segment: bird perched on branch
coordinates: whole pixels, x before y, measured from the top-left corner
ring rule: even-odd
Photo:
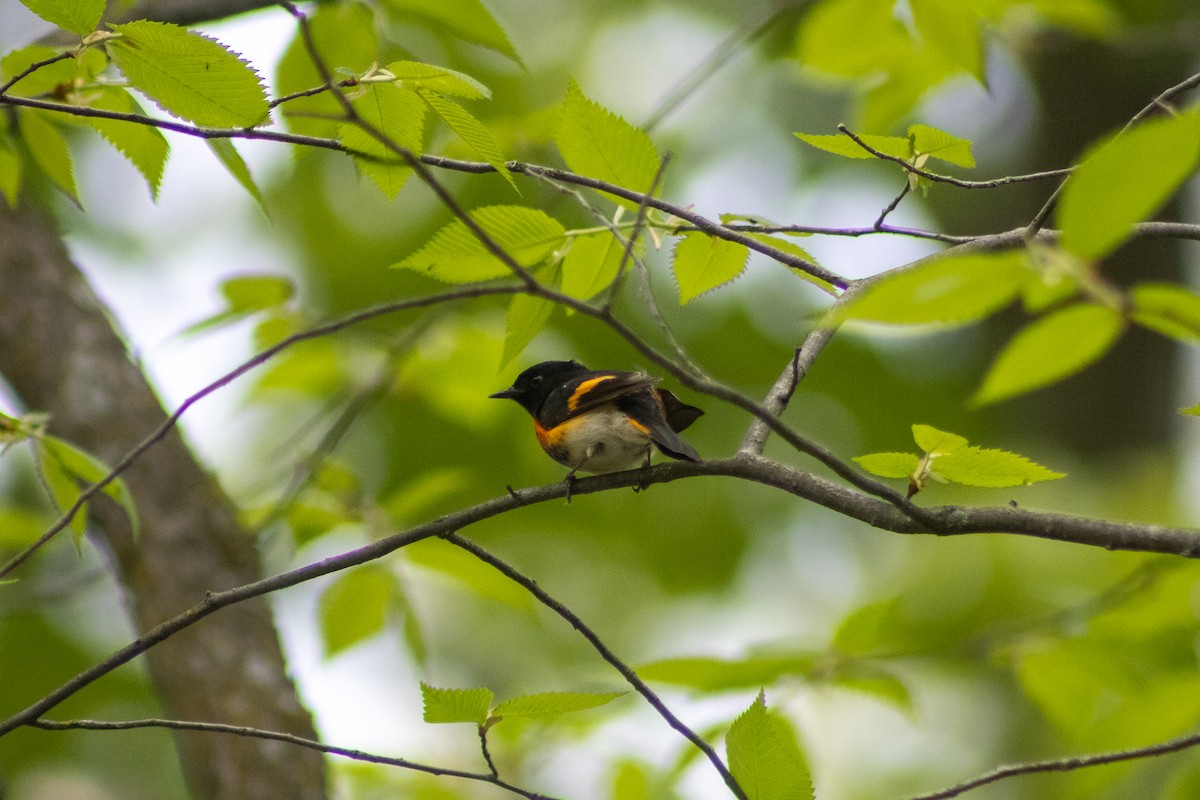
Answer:
[[[666,455],[681,460],[700,462],[698,451],[677,435],[705,412],[684,403],[667,390],[655,387],[660,379],[638,372],[591,370],[575,361],[546,361],[524,370],[509,388],[489,396],[515,400],[533,417],[536,437],[546,453],[570,470],[565,479],[570,483],[577,471],[599,474],[649,466],[652,445]]]

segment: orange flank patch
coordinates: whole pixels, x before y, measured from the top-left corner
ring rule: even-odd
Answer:
[[[548,452],[560,451],[564,446],[563,441],[572,427],[580,421],[577,417],[551,428],[545,428],[536,420],[534,421],[536,437],[544,449]]]
[[[612,380],[614,376],[608,375],[585,380],[578,386],[567,401],[568,408],[571,412],[575,411],[579,404],[589,393],[593,389],[600,384]]]

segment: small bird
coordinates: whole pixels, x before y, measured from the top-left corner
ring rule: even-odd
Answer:
[[[705,412],[684,403],[667,390],[654,387],[660,379],[638,372],[590,370],[576,361],[546,361],[522,371],[511,387],[489,397],[514,399],[533,417],[536,436],[545,452],[570,470],[565,479],[570,484],[576,472],[607,473],[649,466],[652,444],[666,455],[679,460],[701,461],[697,451],[677,435]]]

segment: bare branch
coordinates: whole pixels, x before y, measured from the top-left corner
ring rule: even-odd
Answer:
[[[491,784],[529,800],[554,800],[548,796],[526,790],[501,780],[498,775],[472,772],[430,765],[401,758],[385,756],[323,743],[318,741],[282,732],[228,724],[168,719],[147,718],[113,721],[80,719],[61,721],[38,719],[28,723],[28,727],[49,731],[81,730],[96,731],[123,731],[150,728],[207,732],[281,742],[357,761],[401,768],[439,776],[452,777]]]
[[[635,671],[616,656],[600,639],[597,634],[566,606],[551,596],[534,581],[503,560],[453,531],[440,537],[466,551],[520,585],[540,602],[565,620],[587,640],[601,657],[618,671],[622,676],[655,710],[670,726],[682,735],[706,756],[733,793],[742,800],[746,800],[745,793],[712,747],[690,728],[675,716],[652,689],[637,675]]]

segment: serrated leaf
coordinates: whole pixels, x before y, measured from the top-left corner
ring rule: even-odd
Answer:
[[[1120,314],[1111,308],[1090,303],[1078,303],[1051,313],[1026,326],[1000,351],[971,402],[976,406],[992,403],[1043,387],[1074,374],[1102,357],[1122,334],[1125,324]]]
[[[386,70],[398,80],[412,83],[429,89],[441,95],[450,95],[472,100],[477,99],[491,99],[491,91],[483,84],[471,76],[448,68],[421,62],[407,61],[396,61],[388,64]]]
[[[152,198],[156,200],[170,149],[166,139],[157,127],[94,117],[79,117],[80,122],[93,128],[134,166],[146,181]],[[94,108],[123,113],[144,114],[143,110],[128,91],[118,87],[104,87],[103,91],[89,103]]]
[[[516,185],[505,163],[504,158],[490,132],[473,116],[458,104],[427,88],[417,87],[416,92],[473,152],[499,172],[515,190]]]
[[[77,34],[82,37],[96,30],[106,6],[105,0],[20,0],[28,9],[43,19],[61,28]]]
[[[597,707],[606,704],[623,695],[627,692],[603,693],[585,693],[547,692],[516,697],[500,702],[491,710],[491,718],[549,718]]]
[[[1200,295],[1182,286],[1163,283],[1147,283],[1134,286],[1130,293],[1131,315],[1134,322],[1171,338],[1190,343],[1200,341]]]
[[[369,565],[343,572],[322,591],[318,606],[319,628],[327,659],[383,631],[394,611],[399,597],[399,587],[395,576],[383,568]]]
[[[812,800],[814,796],[807,765],[786,721],[767,713],[764,695],[760,693],[754,703],[733,722],[726,737],[727,758],[730,771],[750,800]]]
[[[215,40],[173,24],[140,20],[109,27],[121,37],[106,44],[109,54],[133,87],[146,95],[167,112],[202,126],[221,127],[251,127],[267,121],[269,112],[267,97],[258,76],[247,62]]]
[[[1010,304],[1035,276],[1027,267],[1027,256],[1022,250],[1000,253],[971,253],[932,259],[911,268],[897,270],[878,279],[860,295],[835,312],[835,319],[854,319],[893,324],[953,326],[976,322]]]
[[[773,684],[785,676],[805,676],[813,667],[817,656],[807,653],[748,656],[740,659],[726,659],[711,657],[686,657],[666,659],[639,666],[636,672],[645,680],[677,685],[703,692],[720,692],[738,689],[755,688]]]
[[[912,429],[914,440],[921,449],[931,455],[942,455],[961,450],[968,446],[969,442],[965,437],[942,431],[926,424],[913,424]]]
[[[875,159],[875,155],[869,152],[848,136],[841,134],[827,135],[798,133],[795,136],[806,143],[821,150],[840,156],[856,159]],[[906,160],[912,156],[912,150],[910,139],[903,137],[885,136],[866,134],[858,137],[879,152]]]
[[[570,246],[563,260],[561,292],[582,300],[588,300],[608,288],[617,276],[624,252],[624,246],[608,232],[603,232],[570,237]]]
[[[1020,455],[997,449],[987,449],[973,446],[960,449],[937,457],[931,463],[931,474],[946,481],[971,486],[993,488],[1020,486],[1064,477],[1064,473],[1055,472]]]
[[[477,237],[459,220],[454,220],[440,230],[419,251],[393,266],[413,270],[447,283],[469,283],[511,275],[510,268],[485,249]],[[487,206],[471,212],[472,217],[489,236],[522,267],[529,268],[546,259],[564,241],[566,231],[561,224],[540,210],[517,206]]]
[[[265,214],[265,202],[262,194],[254,180],[248,166],[230,139],[208,139],[207,143],[210,149],[229,173],[255,201]]]
[[[446,31],[469,42],[494,50],[506,56],[518,64],[522,63],[504,30],[480,0],[387,0],[387,5],[400,14],[419,17],[431,23],[439,32]]]
[[[735,279],[744,271],[750,250],[742,244],[712,237],[697,231],[683,234],[675,248],[672,263],[672,268],[679,289],[680,303],[684,304],[701,295]]]
[[[73,161],[65,138],[58,126],[51,122],[43,112],[34,109],[22,108],[18,114],[18,124],[21,135],[34,161],[46,174],[55,185],[78,205],[79,201],[73,170]]]
[[[659,155],[649,136],[632,124],[584,96],[577,83],[572,79],[568,85],[555,138],[556,145],[565,162],[572,171],[585,176],[602,180],[634,191],[649,192],[659,166]],[[615,202],[631,210],[637,210],[638,204],[630,200],[614,198]]]
[[[1099,259],[1109,254],[1129,236],[1134,224],[1147,218],[1161,206],[1195,170],[1200,150],[1200,113],[1192,112],[1172,117],[1149,120],[1126,132],[1107,137],[1088,149],[1081,158],[1081,162],[1067,182],[1057,212],[1062,247],[1084,258]]]
[[[942,130],[921,124],[914,124],[907,130],[912,142],[912,148],[916,156],[924,155],[957,165],[970,168],[975,166],[975,161],[971,151],[971,140],[956,137]]]
[[[421,690],[424,710],[423,718],[426,723],[473,723],[480,726],[486,722],[494,695],[488,688],[448,689],[437,688],[421,682]]]
[[[381,133],[398,146],[415,154],[421,150],[423,144],[425,105],[413,91],[391,84],[368,84],[352,102],[353,108],[365,123]],[[401,156],[358,124],[347,122],[341,126],[341,140],[346,147],[366,156],[354,158],[358,169],[370,179],[389,200],[394,200],[412,172]]]
[[[876,476],[888,478],[908,478],[916,472],[919,466],[919,459],[915,454],[899,452],[884,452],[864,455],[851,459],[864,470]]]

